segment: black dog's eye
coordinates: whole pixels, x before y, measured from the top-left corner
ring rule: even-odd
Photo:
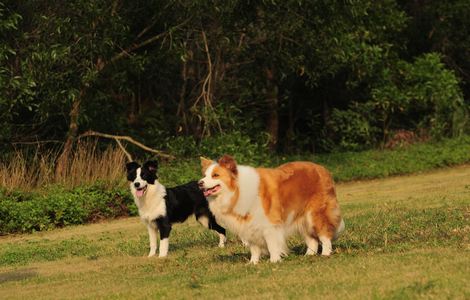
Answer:
[[[219,176],[219,174],[217,173],[215,173],[211,176],[214,178],[220,177]]]

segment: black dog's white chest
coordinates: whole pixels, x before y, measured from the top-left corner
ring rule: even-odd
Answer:
[[[161,185],[159,186],[153,185],[149,187],[149,188],[144,198],[140,199],[135,199],[136,205],[137,205],[140,217],[145,223],[150,223],[161,217],[165,217],[167,214],[165,195],[166,195],[165,188]]]

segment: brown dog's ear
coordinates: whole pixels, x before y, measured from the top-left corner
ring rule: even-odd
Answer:
[[[225,154],[218,160],[218,164],[222,167],[227,169],[235,175],[238,175],[237,164],[234,158],[230,156]]]
[[[201,167],[203,175],[204,174],[208,167],[214,163],[215,162],[209,159],[203,158],[205,157],[200,157],[201,163]]]

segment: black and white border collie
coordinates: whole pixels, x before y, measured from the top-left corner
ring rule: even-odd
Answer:
[[[141,219],[147,226],[150,244],[150,251],[148,257],[156,255],[157,239],[157,229],[160,233],[159,257],[163,257],[167,256],[169,244],[169,236],[173,223],[184,222],[190,215],[194,214],[198,222],[210,229],[217,231],[219,235],[219,247],[224,247],[226,240],[225,229],[216,223],[215,219],[208,207],[208,203],[196,181],[189,182],[189,183],[171,188],[166,188],[157,181],[157,173],[158,163],[155,161],[148,161],[142,166],[135,162],[126,163],[127,173],[127,178],[130,182],[130,188]]]

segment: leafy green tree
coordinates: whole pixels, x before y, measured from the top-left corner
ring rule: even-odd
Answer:
[[[180,153],[189,153],[211,140],[227,141],[232,137],[242,144],[249,140],[268,146],[272,151],[302,151],[357,150],[384,143],[393,130],[427,128],[434,137],[459,135],[468,128],[465,95],[467,65],[465,28],[457,32],[458,23],[466,24],[467,3],[461,0],[450,3],[357,0],[340,2],[314,1],[202,1],[120,0],[26,1],[0,0],[0,81],[1,135],[3,140],[27,141],[49,139],[64,140],[62,162],[67,157],[77,136],[88,129],[136,136],[159,148],[166,147]],[[422,29],[429,35],[423,38]]]
[[[34,89],[36,84],[30,77],[20,75],[18,71],[21,63],[16,57],[17,51],[13,45],[8,43],[2,42],[0,45],[0,141],[3,139],[8,140],[9,137],[13,135],[13,131],[17,129],[14,126],[14,121],[18,116],[18,108],[25,109],[30,112],[33,111],[35,105],[32,98]],[[22,19],[20,15],[8,9],[4,3],[0,2],[0,41],[6,41],[12,38],[18,29],[18,25]]]
[[[460,79],[467,104],[470,99],[470,2],[465,0],[456,0],[452,1],[398,1],[401,7],[406,11],[410,18],[409,25],[404,35],[407,47],[407,52],[403,55],[412,56],[418,56],[424,53],[431,52],[435,52],[440,53],[443,61],[447,67],[451,68]]]

